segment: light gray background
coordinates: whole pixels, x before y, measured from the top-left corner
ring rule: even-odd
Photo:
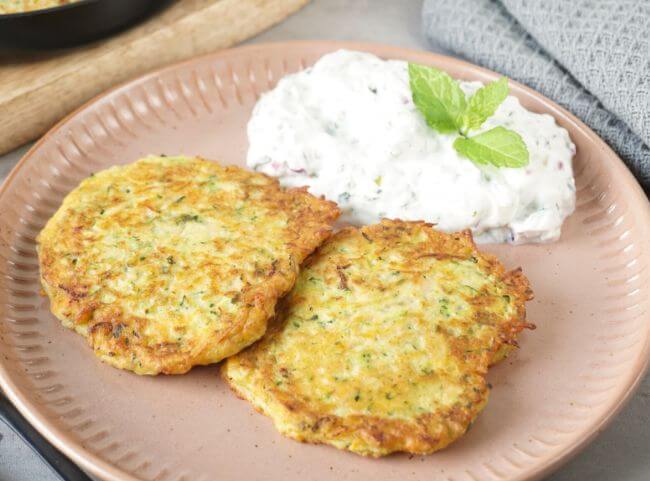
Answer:
[[[280,25],[253,39],[252,43],[292,39],[331,39],[371,41],[420,49],[429,48],[420,33],[420,16],[421,0],[313,0],[312,4]],[[584,451],[547,480],[549,481],[650,481],[650,377],[648,375],[634,398],[608,429],[603,433]],[[58,479],[4,424],[0,423],[0,481],[58,481]],[[24,147],[0,158],[0,179],[3,179],[28,148]]]

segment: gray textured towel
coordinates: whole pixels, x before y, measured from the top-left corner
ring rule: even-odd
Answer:
[[[554,100],[578,116],[616,150],[639,180],[646,192],[650,192],[650,0],[425,0],[423,6],[423,31],[432,44],[445,48],[471,61],[504,74],[533,88]]]

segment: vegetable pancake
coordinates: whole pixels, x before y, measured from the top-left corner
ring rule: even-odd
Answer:
[[[143,374],[177,374],[187,372],[192,366],[213,363],[235,353],[262,336],[278,299],[293,286],[301,261],[327,238],[339,213],[334,203],[317,198],[300,189],[283,190],[273,178],[231,166],[227,167],[198,158],[170,157],[148,157],[129,165],[110,168],[88,178],[72,191],[38,237],[42,286],[50,298],[52,311],[65,325],[86,337],[98,357],[114,366]]]
[[[328,444],[364,455],[381,456],[396,451],[424,454],[439,450],[464,434],[486,403],[489,391],[485,378],[488,366],[504,353],[502,346],[516,344],[516,336],[526,326],[525,302],[533,297],[527,281],[519,269],[508,273],[494,257],[478,252],[469,233],[443,234],[423,222],[384,221],[380,224],[361,228],[347,228],[334,235],[304,263],[293,290],[282,300],[263,340],[225,361],[222,373],[235,391],[272,419],[280,432],[296,440]]]

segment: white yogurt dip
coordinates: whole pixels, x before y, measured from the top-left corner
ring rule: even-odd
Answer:
[[[284,78],[258,101],[248,125],[249,149],[246,162],[250,168],[278,177],[284,186],[308,186],[310,192],[337,202],[343,211],[342,220],[355,224],[371,224],[382,218],[398,218],[406,220],[425,220],[448,232],[471,228],[478,242],[544,242],[559,239],[562,222],[575,208],[575,188],[571,159],[576,150],[566,130],[558,126],[550,115],[532,113],[521,106],[517,98],[509,96],[475,134],[501,125],[520,133],[530,153],[530,164],[523,168],[497,168],[490,165],[477,165],[457,153],[452,145],[458,134],[441,134],[429,127],[412,101],[406,62],[382,59],[367,53],[342,50],[322,57],[313,67]],[[462,89],[469,95],[481,87],[481,82],[461,82]]]

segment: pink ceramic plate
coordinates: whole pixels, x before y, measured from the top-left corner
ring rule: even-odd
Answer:
[[[196,59],[137,79],[98,98],[58,125],[25,156],[0,190],[0,385],[31,423],[59,448],[89,471],[107,480],[207,481],[264,480],[447,480],[451,481],[532,480],[547,474],[588,442],[615,415],[634,390],[648,363],[650,320],[647,312],[650,295],[650,207],[641,189],[614,153],[580,121],[548,100],[521,85],[512,84],[512,91],[528,109],[552,114],[570,133],[578,149],[575,165],[578,188],[578,209],[566,222],[561,242],[545,245],[487,247],[511,267],[522,266],[537,295],[529,305],[529,317],[539,328],[522,336],[521,351],[490,371],[489,378],[494,387],[488,406],[470,432],[447,450],[425,457],[398,455],[375,461],[323,446],[304,445],[279,436],[269,420],[233,395],[219,377],[217,366],[196,369],[186,376],[146,378],[100,364],[82,338],[64,328],[48,311],[48,300],[40,295],[34,238],[66,194],[91,172],[134,160],[149,153],[194,154],[242,165],[247,147],[245,127],[255,100],[285,74],[306,67],[325,53],[343,47],[370,51],[382,56],[435,65],[462,79],[494,80],[495,74],[460,61],[426,53],[375,45],[325,42],[303,42],[245,47]]]

